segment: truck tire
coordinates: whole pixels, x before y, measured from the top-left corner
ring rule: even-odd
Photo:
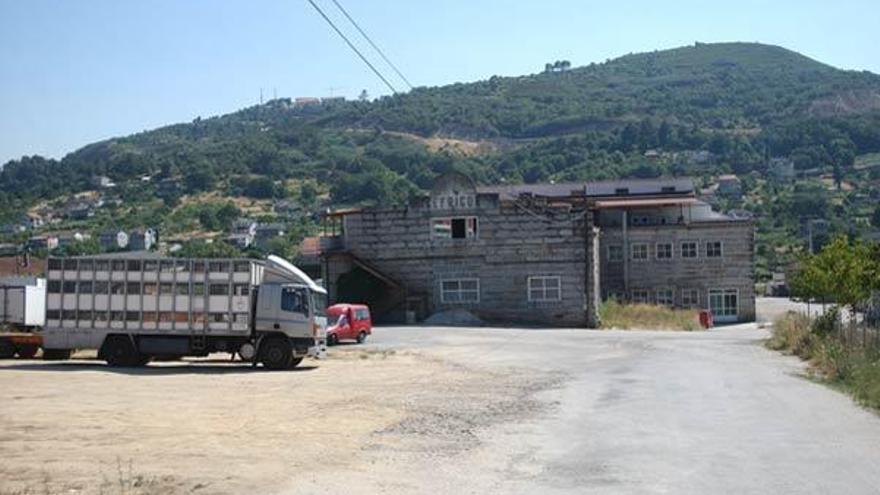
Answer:
[[[140,354],[129,337],[120,335],[111,335],[106,338],[99,352],[99,356],[106,361],[109,366],[114,367],[133,367],[145,365],[148,359],[144,360],[144,355]]]
[[[24,344],[19,346],[18,345],[17,353],[19,358],[24,359],[30,359],[34,358],[37,353],[39,349],[39,345],[29,344]]]
[[[274,370],[284,370],[290,368],[293,357],[292,347],[288,339],[280,337],[268,337],[263,340],[260,347],[259,360],[267,369]]]
[[[43,349],[43,360],[50,360],[54,361],[70,359],[72,351],[69,349]]]
[[[11,341],[4,338],[0,338],[0,359],[10,359],[14,357],[16,352],[16,347]]]

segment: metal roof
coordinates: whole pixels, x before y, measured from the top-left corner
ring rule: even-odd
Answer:
[[[595,201],[596,208],[601,209],[610,209],[617,208],[670,206],[689,205],[701,203],[696,198],[690,197],[667,197],[665,198],[619,198],[600,200]]]
[[[594,197],[611,196],[616,197],[642,195],[675,194],[694,194],[694,186],[692,178],[681,178],[632,179],[608,181],[590,182],[585,185],[585,192],[588,197]],[[626,190],[625,194],[622,190]]]
[[[559,184],[533,184],[511,185],[479,186],[475,189],[478,194],[497,194],[502,197],[509,199],[514,199],[522,194],[531,194],[536,196],[553,197],[562,197],[583,196],[584,183],[561,183]]]

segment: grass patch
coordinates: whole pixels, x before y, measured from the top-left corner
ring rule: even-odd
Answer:
[[[769,348],[795,355],[809,362],[812,374],[823,382],[851,394],[857,402],[867,407],[880,410],[880,355],[874,350],[856,346],[846,347],[832,330],[838,313],[832,310],[817,318],[810,318],[802,314],[790,312],[774,320],[771,338],[766,342]]]
[[[693,310],[674,309],[663,306],[639,303],[631,304],[622,304],[612,299],[602,303],[599,309],[601,327],[608,329],[638,329],[661,330],[677,330],[690,331],[701,330],[697,312]]]

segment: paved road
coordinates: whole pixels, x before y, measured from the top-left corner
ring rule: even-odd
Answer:
[[[551,330],[414,328],[378,328],[369,345],[382,348],[420,348],[464,365],[502,369],[509,366],[528,374],[532,368],[565,376],[559,387],[539,394],[549,408],[531,421],[493,426],[479,435],[483,446],[470,455],[426,467],[425,493],[458,491],[465,493],[527,493],[812,494],[880,494],[880,417],[854,405],[847,396],[801,377],[802,365],[796,360],[765,350],[760,343],[768,335],[754,324],[696,333]]]

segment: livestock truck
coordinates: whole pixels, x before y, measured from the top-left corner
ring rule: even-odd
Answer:
[[[266,260],[96,256],[87,257],[48,258],[47,265],[46,321],[41,333],[44,352],[69,355],[75,349],[92,349],[111,366],[143,366],[153,358],[178,358],[188,356],[205,356],[213,352],[227,352],[270,369],[294,368],[306,356],[321,357],[325,351],[326,291],[294,265],[277,256],[268,256]]]
[[[0,280],[0,359],[7,359],[17,356],[25,359],[34,357],[39,350],[41,343],[41,336],[35,331],[44,325],[45,314],[46,286],[45,279],[33,277],[11,277]]]

